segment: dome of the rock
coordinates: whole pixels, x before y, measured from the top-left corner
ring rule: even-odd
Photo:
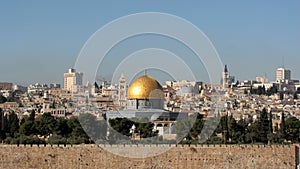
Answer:
[[[159,83],[158,81],[157,81],[153,78],[147,75],[143,75],[132,82],[128,89],[128,99],[163,99],[163,96],[162,87]]]

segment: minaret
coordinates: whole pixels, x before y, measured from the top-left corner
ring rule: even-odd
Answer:
[[[223,87],[223,89],[225,89],[229,87],[229,72],[226,64],[224,70],[222,77]]]
[[[122,73],[121,76],[119,80],[118,91],[118,98],[119,106],[124,107],[126,107],[126,96],[127,98],[126,94],[127,96],[126,92],[127,94],[126,80],[124,75]]]

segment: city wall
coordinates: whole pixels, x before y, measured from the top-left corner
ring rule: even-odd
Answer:
[[[74,169],[79,168],[122,168],[126,169],[133,168],[147,168],[151,169],[162,168],[172,168],[176,169],[191,168],[203,168],[207,169],[214,168],[240,168],[273,169],[277,168],[288,169],[295,169],[299,163],[299,145],[212,145],[137,145],[113,145],[116,149],[139,151],[142,146],[148,146],[150,151],[152,150],[165,148],[169,146],[169,150],[156,156],[141,158],[129,158],[116,155],[107,151],[100,146],[94,145],[45,145],[0,145],[0,168],[6,169],[25,168],[50,168],[61,169],[70,168]]]

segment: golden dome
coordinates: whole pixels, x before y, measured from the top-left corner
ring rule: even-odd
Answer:
[[[137,79],[132,83],[131,84],[128,89],[128,99],[162,99],[163,97],[162,87],[159,83],[158,81],[157,81],[153,78],[147,75],[143,75]]]

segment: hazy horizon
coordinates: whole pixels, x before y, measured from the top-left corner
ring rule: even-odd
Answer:
[[[0,30],[0,54],[1,58],[0,67],[1,74],[0,82],[11,82],[15,84],[26,85],[36,83],[59,83],[63,85],[63,73],[67,72],[69,68],[73,67],[82,48],[91,35],[106,24],[123,16],[141,12],[158,12],[167,13],[184,18],[196,26],[206,34],[216,49],[223,63],[228,65],[230,73],[238,80],[255,79],[256,76],[266,76],[270,81],[274,81],[276,69],[283,66],[292,70],[292,79],[300,80],[300,50],[299,46],[300,42],[300,20],[299,1],[257,1],[250,2],[232,1],[221,2],[177,1],[106,1],[105,3],[96,1],[89,2],[57,1],[46,2],[34,1],[13,1],[1,2],[0,11],[1,25]],[[204,82],[207,75],[204,68],[199,67],[200,76],[196,79]],[[108,79],[113,75],[108,72],[103,73],[99,72],[99,76]],[[162,43],[165,39],[154,39]],[[194,65],[191,69],[198,69],[198,65]],[[178,48],[175,44],[169,48]]]

